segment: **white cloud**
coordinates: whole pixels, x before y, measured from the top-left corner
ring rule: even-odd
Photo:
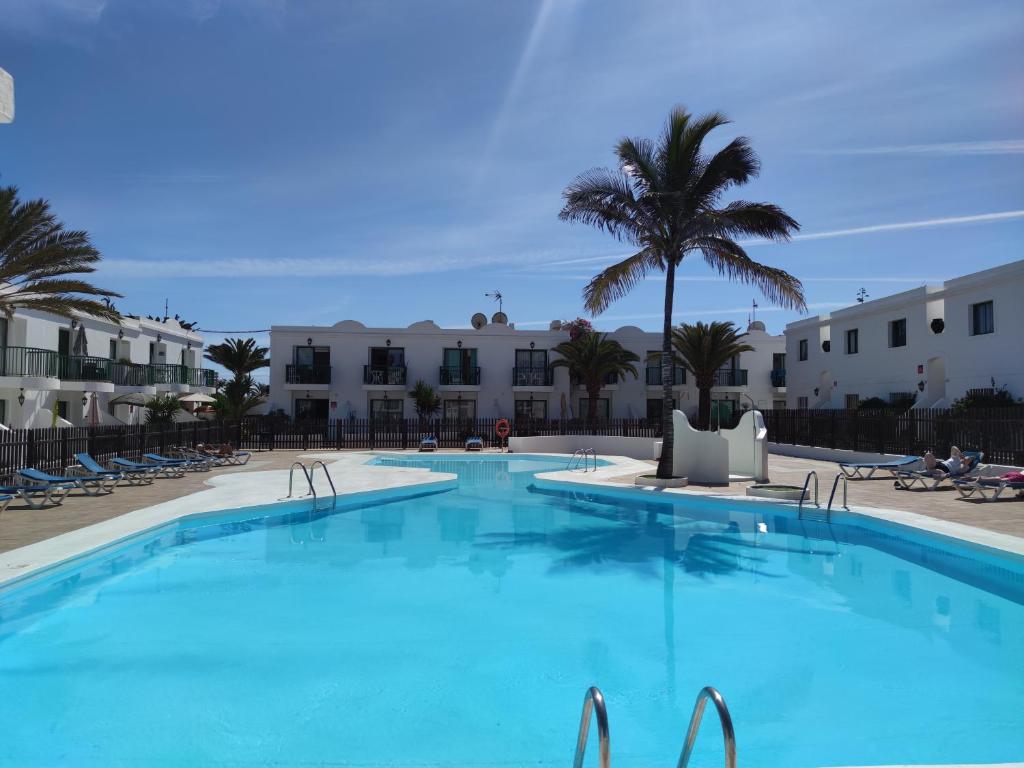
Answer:
[[[1010,139],[1006,140],[995,140],[883,146],[852,148],[844,148],[813,150],[804,150],[808,154],[849,155],[933,154],[944,155],[991,155],[1024,154],[1024,139]]]

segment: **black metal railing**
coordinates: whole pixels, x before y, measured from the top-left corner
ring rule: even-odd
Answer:
[[[60,356],[60,372],[59,377],[64,380],[81,381],[95,381],[110,382],[112,375],[111,366],[114,361],[108,358],[104,358],[88,356]]]
[[[748,382],[748,369],[720,369],[715,372],[713,386],[727,386],[731,387],[746,386]]]
[[[112,362],[110,367],[111,375],[111,380],[115,385],[140,387],[149,385],[149,376],[148,365],[142,364],[123,362]]]
[[[549,386],[553,386],[553,371],[548,367],[523,367],[517,366],[513,368],[513,386],[526,387]]]
[[[286,366],[286,383],[291,384],[331,384],[331,366],[327,365],[316,365],[295,364]]]
[[[407,370],[406,366],[377,366],[365,365],[363,368],[363,380],[364,384],[373,385],[405,385],[407,378]]]
[[[773,369],[770,373],[770,378],[772,386],[778,388],[786,386],[786,369]]]
[[[7,346],[0,348],[0,376],[51,377],[57,377],[59,372],[59,356],[57,352],[39,348]]]
[[[481,376],[481,371],[480,367],[459,366],[440,366],[439,381],[441,385],[469,385],[476,386],[480,384]]]
[[[646,384],[650,386],[658,386],[662,385],[662,373],[660,365],[647,366],[645,374]],[[680,386],[685,384],[686,378],[686,373],[685,368],[676,365],[673,369],[673,386]]]

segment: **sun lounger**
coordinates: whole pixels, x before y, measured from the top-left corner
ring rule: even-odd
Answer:
[[[483,441],[481,437],[477,436],[472,436],[467,438],[465,445],[465,451],[482,451],[483,447]]]
[[[436,451],[438,448],[438,441],[435,435],[427,435],[422,438],[419,445],[419,452],[427,452]]]
[[[15,497],[9,494],[0,494],[0,514],[2,514],[7,508],[10,503]]]
[[[904,456],[899,459],[883,462],[862,462],[858,463],[838,462],[839,469],[848,479],[871,479],[876,471],[881,471],[889,473],[890,477],[896,477],[901,470],[908,470],[911,465],[921,461],[920,457],[910,456]]]
[[[154,453],[144,453],[143,458],[151,462],[164,465],[179,466],[189,471],[207,471],[211,469],[213,462],[209,459],[188,459],[167,457]]]
[[[965,460],[962,471],[952,476],[940,469],[933,470],[897,471],[894,487],[903,490],[912,490],[919,485],[922,490],[934,491],[942,488],[947,482],[951,482],[956,479],[977,479],[984,453],[979,452],[964,451],[963,455]]]
[[[139,469],[132,469],[123,467],[114,469],[104,467],[88,453],[77,453],[74,457],[79,464],[78,469],[93,475],[102,475],[114,477],[130,485],[152,484],[154,477],[153,470],[149,468]],[[70,467],[65,471],[69,474],[74,473],[75,467]]]
[[[233,451],[229,454],[212,451],[204,449],[192,448],[182,446],[174,450],[185,458],[191,458],[197,460],[207,460],[218,466],[229,465],[245,465],[251,457],[251,453],[244,451]]]
[[[179,478],[184,476],[185,472],[185,468],[179,465],[161,464],[151,462],[145,463],[137,462],[119,457],[115,457],[109,462],[113,467],[137,470],[145,470],[151,472],[153,477]]]
[[[56,485],[71,485],[92,496],[107,493],[112,493],[120,478],[106,475],[71,475],[59,476],[50,474],[34,468],[24,468],[15,473],[28,481],[27,485],[35,484]]]
[[[1003,477],[977,477],[968,479],[954,479],[953,484],[962,498],[970,498],[976,494],[985,501],[994,501],[999,499],[1003,492],[1008,490],[1016,491],[1018,496],[1024,495],[1024,480],[1014,479]]]
[[[40,484],[36,485],[16,485],[0,486],[0,494],[11,497],[8,501],[4,503],[4,510],[13,498],[21,498],[30,508],[39,509],[48,504],[59,505],[67,495],[75,486],[67,484],[53,484],[49,485]]]

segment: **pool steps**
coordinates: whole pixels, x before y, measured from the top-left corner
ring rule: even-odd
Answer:
[[[737,768],[735,736],[731,716],[723,697],[714,687],[706,686],[698,694],[687,730],[685,741],[676,768],[686,768],[690,759],[706,706],[709,699],[714,704],[722,729],[725,751],[725,768]],[[584,758],[592,715],[596,719],[598,728],[599,768],[610,768],[610,741],[608,717],[603,695],[597,687],[590,687],[585,694],[574,759],[573,768],[583,768]]]
[[[300,468],[306,480],[309,491],[306,495],[314,498],[314,508],[316,508],[317,496],[313,480],[313,476],[317,467],[320,466],[324,473],[330,486],[332,494],[332,508],[335,508],[337,503],[337,491],[334,484],[327,466],[323,460],[316,460],[307,468],[303,462],[299,461],[294,461],[289,470],[289,474],[288,493],[285,499],[293,497],[293,487],[294,471],[296,467]]]

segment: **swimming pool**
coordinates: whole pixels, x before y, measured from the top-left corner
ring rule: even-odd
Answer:
[[[959,552],[931,540],[867,528],[796,521],[790,509],[775,505],[687,497],[668,502],[554,491],[535,482],[534,472],[564,468],[564,459],[489,455],[464,459],[434,456],[373,461],[459,473],[459,489],[313,515],[307,507],[268,519],[235,513],[169,528],[0,595],[0,766],[100,765],[570,765],[583,691],[592,683],[603,689],[610,712],[613,766],[670,765],[676,759],[694,697],[703,684],[720,688],[733,714],[742,766],[814,766],[1011,761],[1024,754],[1024,568],[1009,558]],[[712,718],[706,720],[691,766],[722,766],[721,739]]]

